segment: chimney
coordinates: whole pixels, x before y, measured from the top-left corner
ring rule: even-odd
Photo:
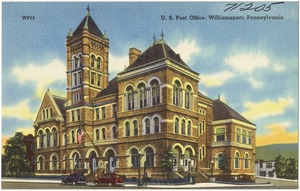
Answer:
[[[137,60],[138,57],[141,53],[141,51],[135,48],[130,48],[129,51],[129,65],[130,65],[136,60]]]

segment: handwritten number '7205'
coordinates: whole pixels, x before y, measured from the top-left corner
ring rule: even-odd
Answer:
[[[247,11],[254,10],[256,12],[264,11],[267,12],[271,10],[272,5],[282,4],[285,2],[276,2],[268,4],[263,4],[255,7],[253,2],[250,3],[246,3],[248,4],[242,3],[229,3],[225,5],[229,8],[227,8],[223,11],[225,12],[228,11],[232,11],[240,7],[238,10],[243,11]]]

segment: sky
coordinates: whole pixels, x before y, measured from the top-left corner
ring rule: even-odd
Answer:
[[[270,6],[271,2],[254,2],[251,10],[239,9],[251,6],[244,3],[237,8],[224,12],[229,6],[227,2],[191,2],[187,3],[177,2],[126,2],[80,2],[3,2],[2,7],[2,89],[2,144],[17,131],[21,131],[25,134],[34,133],[33,124],[45,92],[49,89],[52,94],[66,97],[66,37],[70,29],[74,31],[85,16],[88,5],[92,17],[102,32],[107,34],[110,43],[109,66],[110,80],[114,77],[128,65],[128,49],[134,47],[142,51],[146,50],[153,42],[153,36],[160,38],[162,31],[166,42],[194,71],[198,72],[200,77],[199,90],[208,97],[216,100],[220,94],[221,99],[231,107],[256,125],[256,142],[257,146],[281,143],[298,143],[299,109],[299,8],[297,2],[287,2]],[[243,20],[211,20],[209,15],[234,16],[243,16]],[[252,20],[247,17],[263,16],[268,19]],[[206,20],[196,20],[202,16]],[[281,19],[270,19],[275,17]]]

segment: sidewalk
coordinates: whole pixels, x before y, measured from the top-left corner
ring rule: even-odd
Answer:
[[[173,189],[178,188],[176,189],[193,188],[214,188],[239,187],[254,187],[252,186],[259,187],[261,186],[264,187],[274,186],[272,184],[260,183],[239,184],[230,183],[214,182],[216,183],[209,182],[207,183],[185,184],[184,185],[180,184],[176,185],[177,184],[148,184],[147,186],[143,186],[143,188],[166,189]],[[42,183],[50,183],[59,184],[62,182],[59,180],[51,180],[35,179],[31,179],[11,178],[2,178],[1,181],[8,182],[23,182]],[[127,183],[129,184],[125,184],[125,187],[129,188],[133,188],[138,187],[137,184]],[[90,186],[95,186],[93,182],[89,182],[85,185]]]

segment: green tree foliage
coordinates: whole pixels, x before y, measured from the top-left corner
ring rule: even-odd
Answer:
[[[219,162],[219,168],[224,171],[222,172],[225,172],[226,171],[228,167],[228,163],[226,154],[224,153],[222,156],[220,162],[219,160],[220,164]]]
[[[163,156],[162,162],[162,166],[163,166],[165,172],[167,172],[168,180],[169,182],[170,174],[173,170],[173,151],[171,146],[169,146],[167,150],[165,152]]]
[[[9,138],[6,142],[6,145],[3,146],[4,150],[4,154],[2,157],[2,168],[4,168],[2,172],[5,172],[1,175],[3,176],[21,176],[29,174],[31,170],[29,161],[26,158],[26,147],[23,141],[24,137],[22,132],[17,132],[14,137]]]
[[[298,162],[294,159],[290,158],[286,159],[282,156],[280,155],[275,158],[274,171],[276,174],[278,178],[294,179],[298,179]]]

